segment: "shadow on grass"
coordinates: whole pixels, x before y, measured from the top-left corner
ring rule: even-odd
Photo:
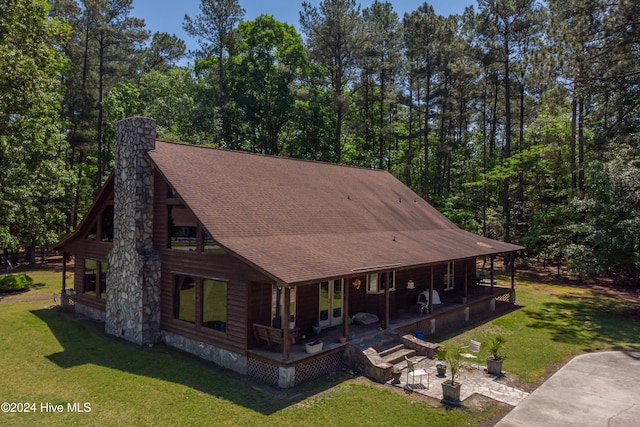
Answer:
[[[523,308],[523,306],[516,304],[506,304],[498,308],[493,312],[487,311],[484,315],[476,318],[470,323],[465,325],[464,328],[459,328],[450,330],[446,330],[432,337],[431,339],[437,342],[441,342],[455,337],[463,333],[468,330],[476,328],[480,326],[494,321],[508,314],[519,310]]]
[[[45,357],[62,368],[70,368],[86,364],[92,364],[136,375],[141,375],[186,386],[231,402],[265,415],[279,411],[311,395],[316,394],[335,386],[349,378],[343,373],[327,375],[309,383],[300,385],[292,389],[282,389],[219,367],[211,363],[161,344],[150,347],[141,347],[105,334],[103,324],[89,320],[81,316],[64,312],[59,308],[36,310],[30,312],[46,323],[64,350]]]
[[[619,343],[629,343],[635,346],[640,345],[640,336],[637,331],[640,326],[640,314],[634,306],[624,300],[595,296],[566,295],[559,297],[559,301],[546,303],[542,309],[536,310],[525,310],[526,315],[533,321],[527,326],[549,330],[554,341],[570,344],[582,345],[585,351],[601,350],[603,343],[612,348],[621,349]]]

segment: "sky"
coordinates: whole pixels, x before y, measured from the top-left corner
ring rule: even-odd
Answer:
[[[186,42],[188,50],[198,50],[197,41],[189,37],[182,28],[185,13],[193,19],[199,14],[200,0],[133,0],[133,9],[131,16],[144,19],[148,30],[152,32],[166,32],[170,34],[174,34]],[[299,14],[303,0],[239,0],[240,5],[245,11],[244,20],[252,20],[263,14],[273,15],[276,20],[294,25],[299,29]],[[466,6],[473,5],[477,10],[477,0],[431,0],[430,3],[437,14],[447,16],[453,14],[462,14]],[[415,10],[425,2],[425,0],[390,0],[395,11],[402,20],[404,13],[409,13]],[[359,0],[362,9],[370,6],[375,0]],[[311,5],[318,6],[321,0],[307,0]]]

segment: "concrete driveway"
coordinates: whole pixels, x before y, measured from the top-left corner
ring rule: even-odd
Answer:
[[[640,426],[640,352],[620,352],[616,351],[581,355],[574,358],[521,402],[495,426],[501,427],[542,426],[546,427],[575,426],[603,427]]]

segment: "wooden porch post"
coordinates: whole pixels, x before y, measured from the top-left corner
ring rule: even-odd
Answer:
[[[283,360],[289,360],[290,356],[290,349],[291,345],[290,338],[290,329],[289,325],[290,315],[290,307],[291,293],[289,287],[284,287],[284,311],[282,320],[283,338],[282,352]]]
[[[491,256],[490,261],[490,294],[493,294],[494,278],[494,258],[495,257]]]
[[[433,307],[433,297],[434,277],[434,267],[433,264],[430,268],[430,281],[429,292],[428,313],[432,315]]]
[[[63,251],[62,268],[62,287],[61,292],[63,295],[66,291],[66,275],[67,253]]]
[[[467,269],[468,260],[465,260],[463,265],[464,271],[464,297],[467,298],[468,296],[468,267]]]
[[[390,291],[389,292],[390,278],[391,272],[387,272],[385,275],[385,322],[384,329],[388,328],[389,324],[389,317],[390,319],[389,310],[390,305],[389,301]]]
[[[349,293],[351,278],[347,278],[345,281],[344,297],[343,308],[343,336],[348,339],[349,335],[349,327],[348,323],[349,315]]]
[[[514,252],[515,253],[511,253],[512,260],[511,263],[511,289],[513,290],[515,287],[515,265],[516,253]]]

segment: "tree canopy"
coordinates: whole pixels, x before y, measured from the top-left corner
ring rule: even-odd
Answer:
[[[128,0],[50,0],[51,10],[47,17],[47,1],[4,1],[0,35],[2,84],[0,134],[0,161],[7,171],[0,184],[0,240],[5,248],[62,232],[58,216],[32,224],[18,218],[24,212],[55,204],[48,212],[66,212],[66,230],[74,227],[111,169],[114,121],[138,113],[156,118],[160,138],[388,170],[465,229],[527,246],[527,256],[564,259],[580,274],[618,271],[638,279],[637,180],[640,117],[640,7],[636,1],[518,0],[482,0],[459,15],[439,16],[428,2],[399,17],[391,2],[377,1],[364,9],[354,0],[324,0],[315,5],[302,2],[299,23],[283,23],[266,14],[247,21],[238,0],[202,0],[198,17],[185,16],[184,29],[200,41],[191,66],[179,65],[186,52],[184,42],[172,34],[150,34]],[[32,186],[46,175],[61,189],[41,194]],[[29,200],[30,206],[18,205],[15,200]],[[32,159],[42,159],[38,170]]]
[[[63,21],[48,18],[49,4],[43,0],[16,0],[0,4],[0,111],[0,218],[0,246],[4,249],[15,249],[21,242],[30,245],[52,243],[58,238],[57,232],[64,226],[66,193],[72,188],[73,182],[70,172],[66,169],[64,156],[67,146],[62,122],[59,116],[62,97],[62,88],[60,77],[66,68],[66,59],[59,48],[70,32],[67,25]]]

